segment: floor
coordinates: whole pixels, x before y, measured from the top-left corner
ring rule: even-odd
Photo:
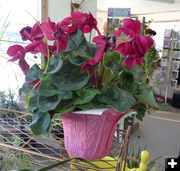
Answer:
[[[177,157],[180,151],[180,110],[175,110],[177,111],[165,112],[157,112],[151,115],[146,115],[146,116],[143,121],[144,122],[140,122],[139,127],[139,129],[133,133],[130,143],[130,148],[134,143],[135,145],[136,151],[140,146],[143,150],[144,146],[150,153],[150,160],[152,160],[159,156],[161,156],[161,158],[157,160],[157,163],[162,166],[165,167],[165,157],[169,156],[170,157],[175,156]]]

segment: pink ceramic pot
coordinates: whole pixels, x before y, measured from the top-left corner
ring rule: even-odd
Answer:
[[[127,113],[122,114],[118,112],[113,109],[109,109],[103,111],[102,115],[86,114],[85,114],[72,113],[63,114],[62,117],[63,124],[64,130],[64,137],[65,147],[69,155],[76,157],[82,158],[86,160],[93,160],[100,159],[106,156],[107,156],[111,149],[112,142],[116,127],[119,119]]]

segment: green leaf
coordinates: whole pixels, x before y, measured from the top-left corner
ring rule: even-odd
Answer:
[[[134,86],[134,77],[132,73],[128,71],[124,71],[122,72],[121,73],[119,78],[119,82],[123,90],[127,91],[128,92],[132,92],[132,91],[134,87],[133,84]]]
[[[76,107],[74,104],[75,104],[78,99],[79,101],[79,97],[76,95],[74,95],[72,99],[66,100],[62,100],[56,108],[55,110],[57,113],[61,113],[61,114],[73,111]]]
[[[148,88],[150,87],[146,87],[145,85],[141,87],[141,91],[139,95],[135,95],[135,96],[137,99],[137,103],[140,103],[149,105],[153,107],[158,107],[158,106],[154,97],[154,93],[152,87]]]
[[[104,68],[104,70],[102,80],[104,82],[111,82],[116,75],[116,74],[113,73],[110,69]]]
[[[45,112],[49,110],[52,110],[56,108],[56,107],[59,103],[61,99],[62,98],[57,95],[49,97],[42,96],[39,96],[38,105],[38,106],[40,110],[40,111]]]
[[[61,68],[63,64],[63,61],[61,56],[59,55],[52,55],[49,60],[48,68],[46,73],[49,74],[53,74],[59,71]]]
[[[68,45],[65,51],[63,52],[68,52],[74,49],[78,49],[76,47],[77,46],[78,48],[80,44],[84,39],[86,38],[82,37],[82,33],[79,29],[75,34],[71,35],[69,39],[68,37]],[[77,45],[75,47],[74,43]],[[71,37],[72,40],[70,40]],[[73,43],[72,41],[73,39]]]
[[[36,170],[38,171],[47,171],[56,167],[64,164],[72,160],[73,159],[66,159],[68,160],[61,161],[52,165]]]
[[[149,113],[147,114],[151,114],[155,112],[156,110],[152,108],[148,108],[145,110]]]
[[[167,111],[169,107],[170,106],[166,103],[161,103],[157,105],[157,108],[161,111]]]
[[[53,75],[52,79],[52,83],[57,87],[62,90],[77,90],[81,89],[88,83],[89,77],[87,73],[87,71],[81,71],[80,67],[70,64],[64,64],[60,71],[59,71]]]
[[[86,110],[94,108],[93,107],[92,103],[85,103],[87,104],[76,105],[76,107],[82,110]]]
[[[29,85],[28,86],[28,82],[25,82],[19,92],[21,94],[19,95],[24,95],[28,93],[30,90],[31,92],[34,86],[33,84]]]
[[[82,89],[77,91],[78,96],[80,96],[80,98],[75,104],[75,105],[78,104],[82,104],[89,103],[91,100],[92,102],[92,100],[97,94],[101,94],[102,93],[98,90],[96,89]]]
[[[97,48],[95,44],[87,42],[85,38],[79,45],[78,51],[79,55],[79,56],[84,57],[89,60],[93,60],[94,57],[97,50]]]
[[[83,158],[75,158],[76,160],[80,160],[80,161],[92,166],[96,168],[100,168],[99,167],[90,161],[82,159]]]
[[[119,61],[120,59],[120,54],[117,52],[110,50],[104,55],[104,63],[105,67],[115,72],[118,72],[119,71],[121,66]]]
[[[111,107],[116,109],[120,112],[125,112],[129,109],[131,108],[132,104],[134,104],[136,100],[135,99],[133,96],[120,89],[112,83],[110,82],[106,83],[103,83],[104,88],[103,88],[102,92],[103,91],[101,95],[97,95],[97,101],[99,101],[103,105]]]
[[[42,79],[40,85],[38,89],[38,91],[40,95],[45,96],[47,97],[56,95],[62,92],[62,90],[61,90],[54,85],[53,85],[51,81],[52,77],[51,75],[44,75]]]
[[[38,65],[36,64],[34,64],[27,72],[25,79],[28,83],[29,82],[37,80],[41,78],[42,74],[42,73]]]
[[[133,68],[132,66],[131,71],[133,73],[134,77],[134,81],[137,82],[142,82],[142,78],[144,75],[145,74],[141,71],[141,67],[137,65],[133,64]]]
[[[75,65],[80,65],[84,62],[83,58],[78,55],[78,51],[77,50],[73,50],[69,52],[66,54],[66,59],[70,61],[69,62]]]
[[[35,94],[29,98],[28,107],[28,108],[30,111],[34,111],[34,110],[38,109],[39,105],[38,107],[38,103],[39,95],[37,94]]]
[[[33,118],[32,116],[33,121],[30,127],[31,127],[31,129],[34,134],[34,135],[38,135],[47,134],[49,131],[49,127],[51,123],[51,121],[50,114],[46,112],[42,112],[38,111],[38,112],[33,113]]]
[[[143,117],[145,116],[146,108],[147,107],[143,104],[137,104],[134,108],[136,109],[137,115],[136,113],[136,118],[141,121],[143,121]]]

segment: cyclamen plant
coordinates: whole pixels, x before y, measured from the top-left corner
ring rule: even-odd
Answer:
[[[23,41],[31,41],[28,45],[24,47],[20,45],[14,45],[8,48],[7,54],[11,57],[10,62],[18,61],[20,67],[25,75],[25,82],[21,89],[21,93],[26,95],[26,100],[29,111],[33,112],[33,121],[31,128],[35,135],[44,134],[48,134],[51,129],[51,120],[54,114],[58,113],[60,114],[77,110],[84,110],[92,108],[113,108],[120,112],[125,112],[132,108],[137,111],[137,118],[142,119],[146,111],[150,111],[151,108],[157,107],[152,88],[147,86],[142,80],[144,73],[140,67],[143,62],[143,58],[146,53],[153,45],[153,40],[150,36],[140,35],[141,25],[139,21],[135,21],[131,19],[124,19],[123,24],[115,33],[113,37],[109,37],[101,34],[97,26],[97,22],[90,12],[88,14],[80,12],[72,12],[71,16],[66,18],[57,24],[53,22],[48,17],[46,22],[41,23],[37,21],[32,28],[28,26],[22,29],[20,32]],[[33,54],[41,53],[44,58],[44,67],[40,68],[36,63],[31,68],[24,57],[29,52]],[[97,36],[93,38],[92,43],[86,40],[85,34],[90,34],[93,29],[97,32]],[[122,33],[128,36],[128,40],[124,40],[122,43],[118,44],[116,40],[120,37]]]

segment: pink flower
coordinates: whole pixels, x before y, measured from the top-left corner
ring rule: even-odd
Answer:
[[[57,22],[57,27],[60,28],[70,36],[71,35],[77,32],[78,28],[78,24],[76,23],[72,23],[72,17],[66,17],[65,19],[58,23]]]
[[[85,62],[81,67],[81,71],[85,70],[86,68],[88,73],[90,76],[91,76],[93,72],[93,67],[87,62]]]
[[[68,41],[67,40],[66,35],[62,28],[61,27],[57,27],[56,23],[52,22],[51,22],[50,18],[47,18],[47,22],[45,22],[41,24],[42,28],[42,30],[46,36],[48,40],[56,40],[57,55],[58,53],[59,55],[60,50],[65,50],[67,46]]]
[[[149,28],[147,29],[146,30],[146,34],[152,35],[155,36],[156,34],[157,33],[153,30]]]
[[[48,61],[48,50],[49,52],[49,59],[51,57],[52,53],[56,51],[56,45],[46,45],[48,44],[41,42],[43,43],[41,43],[35,48],[36,52],[41,52],[44,56],[46,61]]]
[[[116,31],[114,35],[116,38],[118,37],[123,33],[129,36],[129,40],[125,42],[121,43],[117,46],[116,50],[123,55],[127,56],[129,57],[125,59],[125,63],[128,68],[131,68],[134,62],[137,65],[141,65],[143,62],[143,58],[146,52],[152,47],[154,42],[152,38],[147,36],[141,35],[140,34],[140,23],[139,21],[135,21],[131,19],[124,19],[123,22],[123,26],[119,28],[117,32]]]
[[[72,18],[76,21],[78,28],[84,33],[90,33],[92,29],[95,29],[98,33],[98,35],[102,35],[101,34],[97,27],[97,21],[92,15],[90,12],[88,14],[80,12],[81,11],[76,11],[78,12],[72,12],[71,14]]]
[[[25,58],[25,54],[28,52],[34,52],[36,47],[40,44],[40,41],[35,41],[37,42],[33,42],[25,47],[24,47],[20,45],[14,45],[8,48],[7,53],[10,57],[13,57],[9,60],[7,61],[10,62],[8,61],[13,62],[19,60],[19,65],[24,74],[26,74],[29,68],[29,66],[26,61]]]
[[[83,70],[87,69],[89,75],[91,75],[93,70],[92,67],[93,66],[102,61],[103,59],[104,54],[107,50],[111,48],[112,50],[115,46],[116,41],[114,38],[113,41],[110,41],[110,37],[105,36],[101,35],[99,36],[94,37],[93,42],[95,42],[97,47],[98,47],[98,49],[94,57],[94,60],[90,61],[88,60],[82,65],[81,70]]]
[[[35,41],[42,40],[44,36],[42,32],[40,27],[40,23],[38,21],[37,24],[36,22],[32,28],[28,26],[24,27],[20,32],[21,36],[23,41],[30,40],[31,42]]]

